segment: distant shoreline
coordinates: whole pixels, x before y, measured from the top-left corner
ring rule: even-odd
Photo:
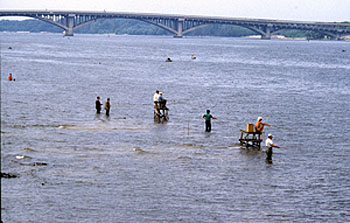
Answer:
[[[109,36],[107,37],[114,36],[172,36],[170,35],[165,35],[145,34],[128,34],[102,33],[75,33],[74,35],[92,35]],[[303,41],[318,40],[330,41],[332,40],[324,39],[309,39],[306,37],[289,37],[282,35],[272,35],[270,39],[289,40]],[[191,35],[187,36],[184,36],[184,38],[191,37],[217,37],[230,38],[255,39],[259,39],[262,37],[259,35],[239,36],[218,36],[202,35],[200,36]],[[53,34],[62,35],[64,38],[63,33],[55,32],[43,31],[37,32],[23,31],[0,31],[0,33],[6,33],[27,34]],[[342,41],[350,41],[350,35],[348,36],[344,36],[339,40]]]

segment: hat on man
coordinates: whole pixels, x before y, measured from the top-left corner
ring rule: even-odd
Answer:
[[[268,134],[268,137],[273,137],[273,135],[272,134]]]
[[[257,120],[258,121],[262,120],[262,117],[260,115]]]

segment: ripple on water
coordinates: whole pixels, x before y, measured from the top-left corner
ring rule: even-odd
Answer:
[[[27,34],[1,33],[1,47],[16,44],[15,50],[6,51],[6,63],[2,63],[2,70],[16,70],[19,81],[10,85],[6,80],[1,83],[1,122],[1,169],[19,174],[18,178],[2,180],[2,218],[4,222],[48,222],[79,222],[97,219],[101,222],[265,222],[349,222],[347,199],[349,182],[348,165],[350,158],[348,150],[350,106],[348,85],[350,81],[348,60],[339,56],[339,48],[350,52],[348,43],[331,41],[263,41],[232,38],[189,37],[178,40],[165,36],[130,36],[78,35],[69,39],[55,34]],[[266,164],[264,151],[241,149],[238,144],[239,130],[248,123],[254,123],[259,115],[273,127],[266,127],[266,132],[274,135],[274,143],[282,147],[273,151],[273,164]],[[168,123],[154,123],[152,97],[156,89],[161,90],[168,99],[170,119]],[[97,95],[103,103],[107,97],[111,98],[111,116],[96,115],[94,105]],[[218,119],[212,121],[212,133],[204,133],[202,114],[209,108]],[[172,64],[163,62],[169,55],[175,60]],[[196,63],[191,60],[191,54],[197,55]],[[34,166],[40,162],[48,165]]]

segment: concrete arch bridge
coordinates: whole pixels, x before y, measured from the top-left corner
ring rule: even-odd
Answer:
[[[308,30],[318,32],[331,37],[332,39],[339,40],[341,36],[350,35],[350,23],[320,22],[308,22],[292,21],[276,20],[258,19],[238,18],[222,17],[200,16],[172,15],[143,13],[128,13],[97,11],[57,11],[41,10],[35,11],[11,10],[0,10],[0,16],[21,16],[30,17],[50,23],[63,29],[65,36],[73,36],[74,30],[87,24],[94,22],[99,19],[109,19],[114,18],[133,19],[140,20],[152,24],[168,31],[174,35],[174,37],[181,37],[185,34],[202,27],[212,24],[226,24],[240,26],[247,28],[260,35],[262,39],[270,39],[271,35],[281,30],[290,29]]]

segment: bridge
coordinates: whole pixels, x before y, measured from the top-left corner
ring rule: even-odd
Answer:
[[[131,19],[140,20],[152,24],[168,31],[176,37],[180,38],[185,34],[197,29],[213,24],[226,24],[240,26],[247,28],[260,35],[262,39],[271,39],[271,35],[281,30],[290,29],[307,30],[321,33],[330,37],[335,40],[339,40],[341,36],[350,35],[350,23],[320,22],[311,22],[291,21],[277,20],[257,19],[237,18],[223,17],[201,16],[172,15],[144,13],[128,13],[97,11],[59,11],[41,10],[35,11],[11,10],[0,10],[0,16],[21,16],[30,17],[50,23],[63,29],[65,36],[73,36],[73,31],[85,25],[96,21],[99,19],[110,19],[114,18]]]

